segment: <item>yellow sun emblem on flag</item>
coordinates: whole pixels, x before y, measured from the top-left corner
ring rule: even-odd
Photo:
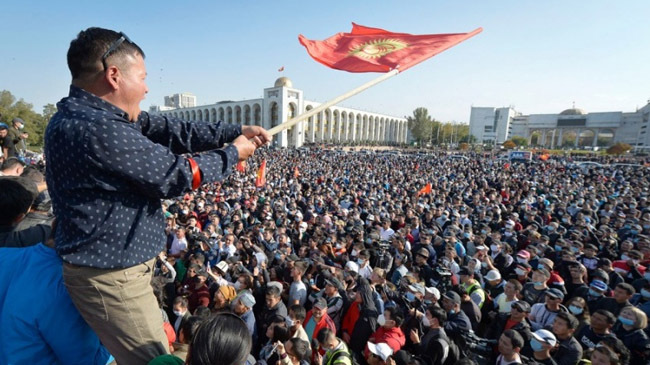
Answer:
[[[368,59],[372,59],[379,58],[396,51],[406,48],[408,44],[400,40],[394,39],[380,39],[376,40],[372,40],[357,46],[350,50],[349,56],[356,56]]]

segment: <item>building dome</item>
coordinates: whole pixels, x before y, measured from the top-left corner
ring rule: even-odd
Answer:
[[[572,109],[567,109],[561,112],[560,115],[584,115],[587,113],[583,110],[578,108],[570,108]]]
[[[279,77],[275,82],[274,87],[285,87],[292,88],[292,82],[289,78],[285,77]]]

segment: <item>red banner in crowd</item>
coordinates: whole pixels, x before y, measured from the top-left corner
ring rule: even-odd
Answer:
[[[244,173],[246,169],[246,163],[245,161],[241,161],[237,163],[236,168],[237,171]]]
[[[416,35],[405,33],[392,32],[381,29],[362,26],[353,23],[353,27],[350,33],[339,33],[323,41],[310,40],[299,34],[299,40],[313,59],[331,68],[352,72],[388,72],[397,68],[401,72],[481,32],[482,28],[466,33]]]
[[[266,184],[266,180],[265,176],[266,172],[266,160],[263,160],[258,170],[256,179],[255,184],[255,186],[259,188],[260,187],[264,186]]]
[[[418,195],[429,194],[432,192],[432,187],[431,183],[427,183],[423,188],[418,191]]]

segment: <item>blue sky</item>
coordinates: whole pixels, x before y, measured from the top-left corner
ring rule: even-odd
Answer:
[[[123,31],[144,49],[147,59],[149,94],[140,106],[145,110],[152,104],[162,104],[164,96],[179,92],[193,92],[200,104],[256,98],[280,76],[290,77],[295,87],[302,89],[306,99],[324,102],[373,78],[378,74],[354,74],[329,69],[311,59],[296,39],[300,33],[311,39],[324,39],[340,31],[349,31],[352,22],[399,32],[418,34],[467,32],[479,27],[485,28],[482,33],[405,72],[346,101],[341,105],[399,116],[410,115],[415,108],[423,106],[438,120],[468,122],[471,106],[513,106],[524,114],[556,113],[575,104],[588,111],[632,111],[644,105],[650,97],[648,64],[650,60],[650,1],[341,1],[118,1],[22,1],[4,2],[0,16],[0,87],[33,104],[38,112],[46,103],[55,103],[67,94],[70,78],[65,59],[69,43],[82,28],[97,26]]]

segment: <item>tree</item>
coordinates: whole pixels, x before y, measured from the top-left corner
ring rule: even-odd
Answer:
[[[432,136],[434,126],[433,121],[426,108],[422,107],[418,107],[413,112],[413,116],[405,117],[408,121],[408,127],[413,137],[420,145],[430,141]]]
[[[463,142],[459,144],[459,150],[460,150],[464,151],[469,149],[469,144],[465,142]]]
[[[10,124],[13,119],[18,117],[25,121],[25,127],[24,131],[30,135],[26,143],[31,147],[42,147],[45,127],[51,116],[56,109],[54,105],[50,104],[46,105],[43,111],[47,118],[45,116],[35,112],[32,104],[28,103],[21,99],[17,101],[10,91],[2,90],[0,93],[0,113],[2,121]]]
[[[528,141],[525,137],[519,136],[513,136],[511,139],[511,141],[515,143],[516,145],[520,147],[524,147],[528,146]]]
[[[466,143],[473,144],[477,143],[477,139],[474,135],[468,134],[462,137],[461,137],[459,141],[462,143]]]
[[[632,149],[632,146],[628,144],[619,142],[613,145],[606,150],[607,154],[614,155],[620,155],[625,153]]]
[[[503,143],[503,147],[506,149],[512,149],[516,147],[517,146],[512,140],[508,140]]]

